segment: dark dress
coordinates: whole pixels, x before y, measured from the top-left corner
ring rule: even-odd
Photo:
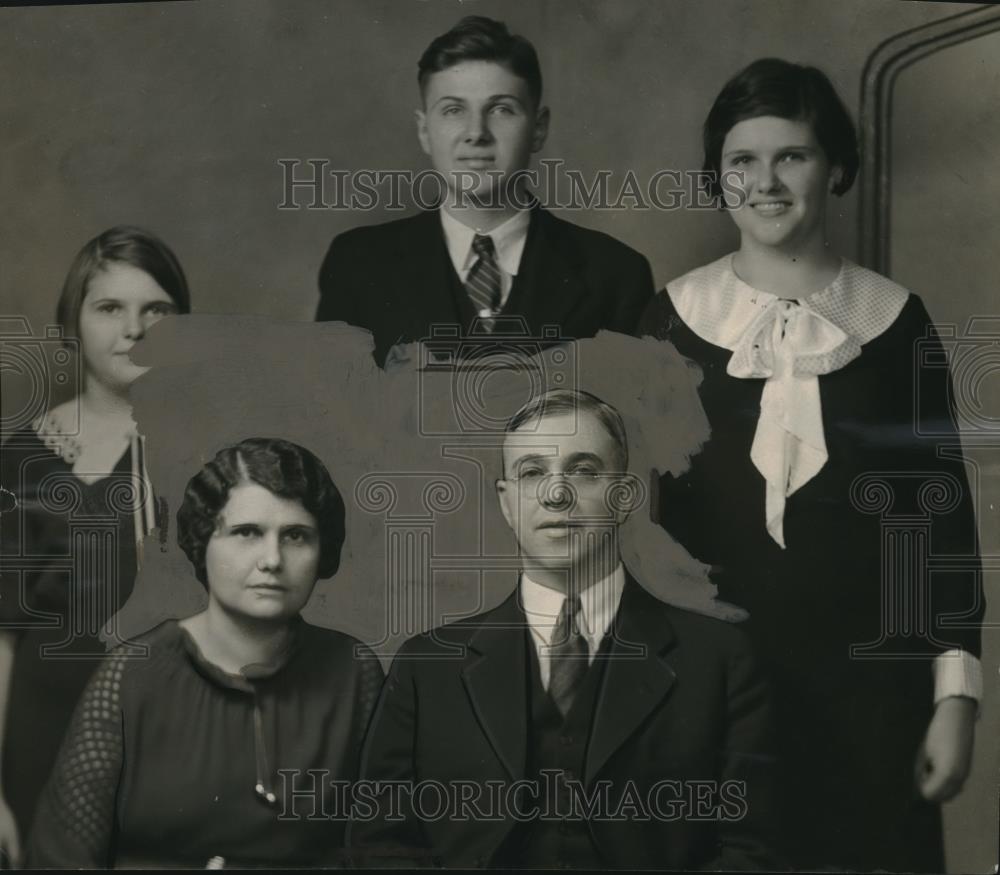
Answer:
[[[108,648],[100,637],[100,630],[125,602],[132,591],[136,568],[136,549],[133,511],[127,506],[132,479],[130,451],[126,451],[108,476],[88,485],[72,472],[72,462],[44,444],[33,429],[16,432],[3,447],[0,481],[17,505],[3,513],[0,529],[0,614],[5,630],[17,633],[3,749],[3,790],[23,836],[28,834],[40,792],[46,781],[79,696]]]
[[[315,866],[337,862],[346,822],[329,782],[354,780],[361,742],[381,686],[382,668],[368,648],[344,634],[311,626],[297,620],[292,646],[280,666],[247,666],[239,676],[228,675],[204,659],[190,635],[175,621],[167,621],[136,640],[150,648],[146,658],[127,658],[118,650],[108,656],[84,693],[50,781],[42,797],[28,850],[28,865],[42,867],[204,867],[213,857],[223,857],[227,866]]]
[[[819,473],[786,500],[783,551],[768,534],[764,525],[765,483],[750,457],[765,379],[737,379],[726,374],[731,351],[702,339],[682,319],[665,291],[655,298],[641,321],[640,333],[668,340],[703,370],[700,396],[711,426],[711,439],[681,478],[660,477],[654,508],[662,525],[698,559],[710,564],[720,598],[748,609],[747,629],[774,684],[779,748],[782,759],[781,802],[790,858],[798,867],[904,871],[944,871],[939,807],[920,800],[914,788],[914,760],[933,711],[932,657],[946,650],[961,647],[977,657],[983,606],[981,584],[973,570],[935,572],[927,588],[925,546],[938,558],[961,553],[975,567],[977,549],[974,513],[963,464],[937,455],[938,446],[958,445],[949,404],[949,378],[939,339],[919,298],[911,294],[889,328],[862,346],[860,356],[838,370],[818,377],[828,460]],[[953,486],[951,508],[939,514],[941,493],[920,488],[931,482]],[[926,343],[937,366],[914,368],[917,341]],[[894,604],[910,612],[890,611],[887,625],[882,613]],[[877,644],[852,656],[851,645]],[[883,557],[883,535],[895,552]],[[917,429],[913,401],[920,401]]]

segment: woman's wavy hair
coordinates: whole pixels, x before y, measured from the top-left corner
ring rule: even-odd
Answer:
[[[207,544],[215,531],[231,490],[241,484],[254,483],[282,498],[298,501],[316,520],[320,542],[318,579],[331,578],[338,569],[345,536],[345,508],[343,500],[323,463],[313,454],[295,443],[275,438],[250,438],[221,450],[188,482],[182,503],[177,513],[178,543],[193,565],[196,577],[204,586],[208,586],[205,561]]]

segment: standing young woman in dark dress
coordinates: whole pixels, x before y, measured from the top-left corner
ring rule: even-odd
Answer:
[[[343,502],[324,465],[309,451],[285,440],[257,438],[223,449],[189,483],[177,515],[178,538],[209,598],[205,611],[185,619],[167,621],[135,641],[149,646],[149,658],[129,659],[121,651],[110,653],[85,691],[40,804],[29,846],[28,863],[36,867],[201,867],[212,861],[234,867],[330,865],[337,862],[346,821],[330,783],[355,779],[362,739],[381,686],[382,669],[370,650],[346,634],[309,625],[299,616],[319,580],[336,574],[345,535]]]
[[[791,862],[801,868],[944,871],[939,803],[958,793],[968,773],[981,682],[979,628],[983,610],[981,584],[975,572],[930,574],[918,549],[926,536],[935,558],[957,553],[977,560],[974,509],[960,455],[938,455],[939,447],[958,445],[949,404],[949,379],[941,346],[921,299],[884,277],[856,265],[828,249],[825,225],[827,195],[847,192],[859,167],[854,125],[828,79],[817,69],[764,58],[740,72],[720,92],[704,126],[705,164],[740,233],[739,250],[673,281],[649,306],[639,332],[668,340],[702,368],[701,394],[713,437],[683,477],[659,479],[660,523],[711,568],[721,598],[749,609],[748,628],[773,679],[783,764],[782,801]],[[883,557],[883,536],[894,522],[913,533],[886,540],[900,552]],[[918,342],[937,355],[937,368],[917,365]]]
[[[143,462],[143,442],[136,432],[128,396],[129,386],[144,370],[131,362],[128,351],[162,316],[190,311],[189,291],[183,271],[171,250],[152,233],[120,225],[87,242],[69,269],[56,314],[65,336],[78,339],[81,394],[45,412],[28,427],[4,437],[0,482],[13,496],[17,506],[3,516],[0,544],[0,710],[0,845],[9,860],[18,860],[21,839],[30,829],[35,807],[80,694],[106,648],[99,632],[130,595],[136,571],[137,543],[153,524],[153,498]],[[57,353],[68,360],[72,354],[68,348]]]

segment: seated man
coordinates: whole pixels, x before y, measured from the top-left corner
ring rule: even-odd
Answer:
[[[423,107],[416,112],[419,142],[448,190],[439,208],[388,223],[349,230],[333,239],[320,271],[318,321],[338,320],[370,330],[374,336],[376,361],[383,365],[393,345],[426,339],[435,325],[453,327],[457,334],[500,332],[542,337],[546,326],[556,326],[558,336],[571,339],[591,337],[603,328],[631,334],[654,289],[648,260],[613,237],[559,219],[533,202],[523,183],[533,153],[542,149],[548,130],[549,110],[541,104],[542,81],[537,54],[526,38],[511,35],[503,23],[473,15],[433,41],[420,59],[418,77]]]
[[[626,437],[622,420],[613,407],[582,391],[554,390],[533,399],[510,419],[503,447],[503,477],[496,485],[502,511],[518,542],[522,568],[517,590],[496,609],[410,639],[397,655],[375,712],[362,757],[361,775],[375,804],[350,826],[348,843],[358,863],[427,862],[453,867],[752,869],[769,866],[772,768],[767,693],[741,631],[731,625],[671,607],[646,592],[621,564],[617,530],[630,511]]]

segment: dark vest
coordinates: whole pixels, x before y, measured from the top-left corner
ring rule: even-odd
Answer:
[[[539,816],[516,825],[494,857],[491,865],[512,868],[601,868],[605,865],[592,839],[588,823],[580,813],[580,804],[574,804],[573,792],[563,779],[576,783],[581,792],[586,751],[603,674],[610,637],[606,637],[596,658],[587,673],[565,720],[541,684],[540,667],[530,631],[526,630],[528,711],[531,716],[526,777],[539,790],[535,798],[521,802],[521,810],[537,809]]]

